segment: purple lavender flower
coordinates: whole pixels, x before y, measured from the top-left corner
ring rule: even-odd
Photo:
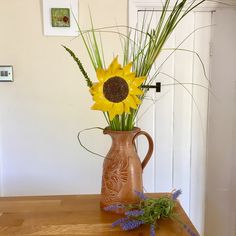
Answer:
[[[112,223],[112,227],[116,227],[116,226],[120,225],[128,220],[129,220],[126,216],[125,218],[121,218],[116,221]]]
[[[148,199],[147,196],[145,196],[143,192],[140,192],[135,190],[136,195],[142,200],[144,200]]]
[[[124,208],[124,206],[120,204],[114,204],[112,205],[107,206],[103,209],[106,211],[114,211],[119,209]]]
[[[182,193],[182,191],[180,189],[176,191],[172,194],[172,199],[174,200],[178,200],[177,199]]]
[[[128,216],[140,216],[144,214],[144,211],[142,210],[132,210],[125,212],[125,215]]]
[[[155,236],[156,235],[155,232],[155,225],[153,223],[150,227],[150,236]]]
[[[131,230],[137,228],[141,225],[145,223],[141,220],[140,220],[131,219],[121,224],[121,228],[126,231],[129,230]]]
[[[184,224],[183,226],[184,228],[190,236],[197,236],[197,235],[188,225]]]

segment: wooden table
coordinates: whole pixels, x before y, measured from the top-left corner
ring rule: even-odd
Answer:
[[[142,236],[149,235],[149,226],[142,226],[138,229],[132,231],[124,232],[118,227],[112,228],[111,223],[121,217],[118,215],[104,212],[100,210],[99,203],[99,195],[73,195],[71,196],[45,196],[23,197],[4,197],[0,198],[0,236],[7,236],[42,235],[53,236],[58,235],[71,236],[80,235],[95,236],[106,235],[119,236]],[[183,227],[181,227],[179,223],[168,220],[164,220],[160,222],[160,229],[158,229],[156,234],[159,236],[185,236],[189,235]],[[178,211],[182,220],[196,232],[196,235],[199,235],[183,210],[179,205],[177,211]],[[160,194],[149,194],[149,196],[156,197],[160,196]]]

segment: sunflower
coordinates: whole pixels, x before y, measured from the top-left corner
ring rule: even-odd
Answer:
[[[118,58],[116,56],[106,71],[100,68],[96,71],[98,82],[93,84],[90,90],[91,95],[92,94],[94,102],[95,102],[91,109],[96,110],[100,110],[104,112],[108,112],[110,121],[117,115],[120,115],[124,113],[130,113],[130,109],[136,109],[141,102],[139,96],[143,94],[143,91],[139,87],[144,81],[147,77],[136,77],[134,72],[131,72],[132,63],[128,64],[122,68],[118,62]]]

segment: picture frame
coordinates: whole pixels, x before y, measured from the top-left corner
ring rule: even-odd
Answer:
[[[44,35],[47,36],[77,36],[78,34],[77,21],[78,23],[78,0],[43,0],[43,21]]]

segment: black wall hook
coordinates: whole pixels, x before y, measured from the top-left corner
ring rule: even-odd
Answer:
[[[149,90],[151,88],[155,88],[156,90],[156,92],[161,92],[161,82],[156,82],[156,85],[144,85],[140,86],[143,88],[147,88]]]

